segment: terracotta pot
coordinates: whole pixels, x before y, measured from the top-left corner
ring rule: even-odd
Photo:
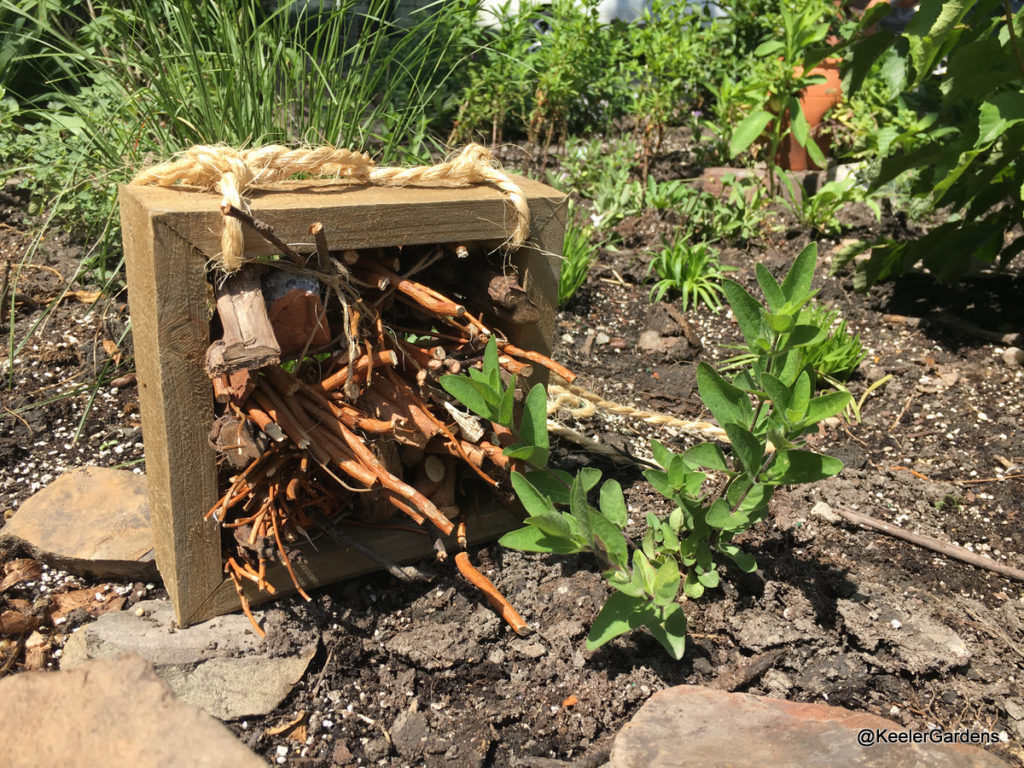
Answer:
[[[820,126],[825,113],[840,101],[842,93],[839,69],[840,59],[826,59],[810,71],[810,75],[820,75],[826,78],[825,82],[811,85],[804,89],[799,98],[801,109],[810,127],[810,134],[816,142],[824,155],[828,155],[829,146],[828,137],[820,135]],[[805,148],[799,145],[790,134],[785,137],[780,145],[776,158],[776,164],[787,170],[821,170],[811,159]],[[803,74],[802,68],[797,67],[794,72],[799,76]]]

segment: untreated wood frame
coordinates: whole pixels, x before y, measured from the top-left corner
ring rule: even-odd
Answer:
[[[157,563],[182,627],[239,608],[234,586],[224,577],[219,527],[202,517],[218,497],[216,457],[206,438],[214,418],[212,390],[204,366],[212,298],[205,275],[219,249],[222,220],[219,196],[180,189],[122,185],[119,194],[151,513]],[[462,189],[364,187],[329,181],[302,181],[251,193],[252,212],[301,252],[315,249],[308,228],[315,220],[323,223],[330,250],[456,242],[500,241],[506,236],[510,207],[499,191],[483,186]],[[541,322],[521,330],[511,341],[522,347],[550,354],[566,208],[564,195],[540,183],[518,177],[530,206],[532,222],[530,242],[513,257],[530,297],[542,310]],[[314,586],[376,570],[376,566],[352,550],[343,553],[325,543],[319,551],[308,548],[306,563],[296,570],[303,585]],[[351,533],[392,560],[405,561],[431,555],[429,539],[393,531],[353,529]],[[492,538],[515,524],[512,515],[482,503],[470,535],[477,541]],[[265,241],[246,232],[245,256],[250,258],[273,253]],[[267,574],[280,595],[293,591],[286,573]],[[265,593],[248,592],[253,604],[270,599]]]

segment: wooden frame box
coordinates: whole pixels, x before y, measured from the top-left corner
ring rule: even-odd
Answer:
[[[203,363],[210,340],[207,269],[220,249],[222,218],[219,195],[169,188],[122,185],[119,193],[152,522],[157,562],[181,626],[239,609],[234,587],[224,576],[220,526],[202,518],[218,497],[218,473],[207,435],[214,418],[212,390]],[[280,185],[272,191],[255,191],[250,197],[253,214],[270,225],[286,243],[312,245],[307,227],[316,220],[323,223],[331,250],[475,241],[501,242],[506,236],[510,206],[498,190],[485,186],[457,189],[416,187],[392,188],[348,185],[329,181],[303,181]],[[555,190],[524,178],[517,178],[529,203],[532,223],[530,241],[513,258],[532,300],[541,308],[542,320],[512,339],[520,346],[550,354],[565,217],[565,196]],[[297,571],[304,586],[316,586],[377,569],[355,552],[319,551],[311,550]],[[411,534],[371,530],[359,536],[371,546],[396,562],[430,556],[430,544]],[[482,514],[470,531],[477,541],[491,538],[515,525],[510,513],[493,510]],[[246,231],[245,256],[249,258],[274,253],[264,240]],[[277,597],[294,590],[283,569],[267,577],[278,589]],[[255,603],[270,597],[252,592],[248,596]]]

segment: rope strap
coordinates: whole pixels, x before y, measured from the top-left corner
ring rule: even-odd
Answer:
[[[254,187],[283,180],[300,173],[351,180],[372,185],[398,187],[420,185],[455,187],[489,184],[499,189],[513,206],[516,216],[508,240],[512,247],[522,246],[529,234],[530,211],[522,189],[506,174],[498,169],[496,160],[488,150],[479,144],[470,144],[450,160],[436,165],[411,167],[377,167],[367,154],[327,146],[295,149],[277,145],[241,150],[225,146],[193,146],[174,160],[143,170],[133,179],[132,184],[168,187],[182,185],[220,193],[223,197],[222,203],[247,211],[241,196]],[[229,274],[242,266],[244,241],[241,222],[234,218],[224,217],[219,266]]]
[[[577,419],[586,418],[593,415],[598,408],[610,413],[629,416],[652,425],[674,427],[703,438],[728,443],[728,437],[722,428],[710,422],[682,420],[672,416],[643,410],[609,401],[597,394],[573,385],[562,385],[551,383],[548,387],[548,398],[547,412],[549,416],[560,410],[567,410]]]

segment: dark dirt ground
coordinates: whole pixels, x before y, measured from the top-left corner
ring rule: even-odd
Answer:
[[[271,609],[289,626],[319,628],[323,645],[306,676],[275,713],[229,726],[256,751],[274,760],[285,746],[289,766],[408,765],[514,766],[598,765],[618,730],[655,690],[685,682],[869,711],[910,727],[1003,732],[1005,740],[989,749],[1013,764],[1024,764],[1024,584],[891,538],[811,513],[817,504],[856,510],[1024,569],[1024,388],[1024,368],[1003,363],[1003,346],[985,335],[1024,331],[1024,275],[981,273],[950,289],[917,273],[857,295],[848,274],[827,275],[836,242],[821,240],[820,299],[836,306],[867,347],[868,357],[848,386],[856,399],[885,375],[892,377],[866,398],[861,423],[830,421],[813,439],[814,448],[839,456],[847,467],[838,477],[776,495],[771,518],[744,535],[745,546],[758,557],[756,574],[729,573],[722,588],[686,606],[691,632],[684,660],[673,663],[650,636],[633,632],[595,652],[584,651],[586,631],[607,592],[591,559],[532,555],[487,546],[470,554],[538,632],[517,638],[452,569],[441,568],[434,584],[409,586],[380,573],[317,590],[310,605],[288,597]],[[89,387],[99,371],[107,382],[132,370],[130,343],[115,347],[128,319],[123,295],[93,306],[86,286],[74,285],[59,307],[9,362],[0,362],[0,509],[9,517],[26,497],[70,467],[86,464],[144,467],[135,388]],[[580,374],[578,384],[619,403],[685,418],[702,418],[694,377],[695,362],[725,358],[739,333],[730,317],[700,308],[685,314],[697,344],[687,341],[678,321],[647,301],[645,244],[657,242],[664,223],[626,221],[628,247],[605,253],[576,298],[558,316],[555,357]],[[29,266],[18,267],[33,230],[21,213],[24,203],[9,188],[0,202],[0,271],[5,311],[15,290],[15,345],[74,273],[82,249],[66,237],[43,243]],[[589,436],[644,456],[650,436],[681,448],[696,439],[680,430],[601,413],[583,420],[561,411],[555,417]],[[722,253],[740,281],[752,287],[755,261],[782,275],[809,236],[785,226],[747,247]],[[633,520],[666,508],[634,468],[616,469],[602,458],[564,446],[565,463],[594,463],[623,482]],[[0,668],[12,654],[11,673],[35,665],[56,668],[69,624],[41,627],[48,653],[29,661],[14,636],[0,640]],[[265,732],[302,711],[309,713],[305,742]],[[21,584],[0,594],[0,610],[40,598],[40,587]],[[643,352],[636,343],[650,329],[681,340],[668,352]],[[50,592],[97,585],[61,576],[50,581]],[[850,237],[864,219],[853,217]]]

